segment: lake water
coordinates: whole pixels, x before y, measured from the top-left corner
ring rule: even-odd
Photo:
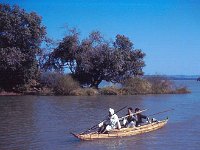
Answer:
[[[111,150],[116,149],[157,150],[155,149],[164,150],[174,149],[179,150],[187,149],[194,150],[200,150],[200,82],[192,81],[175,81],[179,84],[187,85],[192,92],[191,94],[185,94],[175,95],[171,94],[167,95],[154,95],[132,96],[98,96],[84,97],[34,96],[4,96],[0,97],[0,150],[25,150],[29,149],[40,150],[62,150],[73,149],[90,150],[107,149]],[[148,111],[145,112],[146,115],[172,108],[176,110],[154,116],[158,119],[163,119],[169,116],[169,121],[166,126],[158,130],[151,132],[131,137],[121,138],[108,140],[86,141],[80,141],[72,136],[69,132],[81,132],[97,123],[107,115],[108,108],[111,107],[117,110],[126,105],[143,109],[148,107]],[[122,116],[127,113],[125,109],[117,115]]]

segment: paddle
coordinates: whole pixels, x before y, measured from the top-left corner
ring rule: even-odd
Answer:
[[[163,113],[173,110],[176,110],[172,108],[167,110],[166,110],[152,114],[148,115],[148,117],[152,116]]]
[[[85,131],[80,133],[80,134],[84,134],[89,131],[93,129],[96,129],[99,124],[99,123],[97,124],[95,125]],[[115,114],[126,108],[128,106],[125,106],[115,112]],[[104,120],[100,122],[100,123],[106,121],[107,120]]]
[[[135,115],[143,112],[149,110],[147,109],[143,109],[145,110],[141,110],[137,112],[132,114],[133,115]],[[129,116],[131,115],[127,115],[118,119],[121,120],[128,117]]]

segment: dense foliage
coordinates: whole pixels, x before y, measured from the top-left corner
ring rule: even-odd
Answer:
[[[41,51],[40,47],[41,43],[45,38],[46,32],[45,27],[41,25],[41,18],[37,14],[33,12],[29,13],[25,12],[25,10],[21,9],[17,6],[11,6],[4,4],[0,4],[0,88],[8,90],[12,90],[16,87],[24,84],[29,82],[30,80],[35,78],[38,70],[38,64],[37,57]]]
[[[93,32],[86,38],[81,41],[78,34],[75,30],[71,30],[63,39],[59,44],[49,56],[47,61],[45,64],[45,68],[51,68],[62,71],[66,68],[69,68],[74,78],[76,78],[82,85],[86,85],[92,87],[98,88],[98,86],[102,80],[110,82],[121,82],[125,79],[132,76],[138,76],[143,75],[142,69],[145,65],[143,59],[145,55],[141,50],[134,49],[133,44],[129,39],[123,35],[117,35],[115,41],[111,42],[104,39],[100,32]]]

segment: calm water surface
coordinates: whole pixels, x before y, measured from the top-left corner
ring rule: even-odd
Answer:
[[[58,97],[36,96],[5,96],[0,97],[0,150],[24,150],[28,149],[45,150],[56,150],[79,149],[83,150],[114,149],[125,149],[148,150],[166,150],[170,149],[183,150],[183,149],[196,150],[200,150],[200,83],[193,81],[175,81],[180,84],[187,85],[192,92],[191,94],[169,95],[156,95],[134,96],[106,96],[84,97]],[[80,141],[68,133],[73,132],[81,132],[95,124],[107,115],[107,110],[110,106],[115,109],[119,109],[126,105],[134,107],[146,108],[150,109],[145,114],[150,114],[172,108],[176,110],[155,116],[159,119],[162,119],[168,116],[170,120],[165,127],[156,131],[131,137],[108,140],[89,141],[87,142]],[[124,115],[126,112],[125,110],[117,114],[120,116]]]

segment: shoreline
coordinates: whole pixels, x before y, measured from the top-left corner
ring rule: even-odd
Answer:
[[[192,92],[187,89],[181,90],[178,89],[173,91],[161,93],[156,93],[152,92],[148,93],[133,93],[135,94],[123,93],[119,92],[121,89],[118,89],[119,91],[115,91],[111,90],[110,89],[105,92],[104,89],[100,89],[96,90],[96,89],[89,88],[87,89],[81,89],[83,90],[87,90],[83,92],[79,92],[80,89],[75,90],[73,93],[66,95],[59,95],[54,93],[30,92],[18,92],[20,93],[14,92],[5,92],[7,91],[0,92],[0,96],[119,96],[142,95],[156,95],[173,94],[188,94]]]
[[[72,85],[68,82],[65,84],[57,86],[50,86],[38,84],[29,85],[28,88],[24,89],[12,90],[7,91],[3,89],[0,89],[0,96],[24,96],[28,95],[37,96],[93,96],[110,95],[114,95],[118,96],[125,95],[147,95],[174,94],[187,94],[192,92],[187,88],[187,86],[180,85],[176,85],[173,81],[160,77],[154,77],[156,78],[151,78],[149,81],[145,79],[135,78],[134,78],[127,80],[127,81],[123,87],[111,86],[107,86],[98,88],[86,87],[80,87],[79,85],[73,84]],[[73,79],[70,83],[74,83]]]
[[[1,93],[0,91],[0,96],[22,96],[22,94],[21,93],[11,92],[2,91]]]

